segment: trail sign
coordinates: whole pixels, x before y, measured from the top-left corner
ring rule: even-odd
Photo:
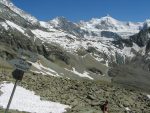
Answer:
[[[17,54],[18,58],[17,59],[13,59],[9,61],[8,62],[13,65],[16,69],[12,72],[13,78],[17,80],[16,81],[12,92],[8,103],[7,106],[6,111],[5,109],[5,113],[7,113],[9,109],[13,96],[15,92],[18,80],[22,80],[24,73],[24,72],[29,70],[32,64],[30,63],[32,62],[36,62],[37,60],[37,54],[31,53],[30,51],[22,50],[24,49],[19,49],[18,52],[18,56]]]
[[[15,69],[12,73],[14,79],[19,80],[21,81],[23,77],[24,73],[24,71],[16,69],[16,71]]]
[[[30,69],[32,61],[33,63],[37,61],[37,54],[31,52],[26,50],[20,49],[18,51],[17,57],[19,58],[13,59],[9,61],[7,61],[17,69],[23,71],[28,71]]]

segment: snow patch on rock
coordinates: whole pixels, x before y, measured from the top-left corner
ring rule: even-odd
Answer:
[[[79,72],[75,70],[75,68],[72,69],[74,70],[70,70],[65,68],[65,70],[69,71],[81,77],[85,77],[90,79],[93,80],[93,79],[90,75],[89,77],[89,73],[85,71],[83,73],[79,73]]]
[[[20,26],[8,20],[6,20],[6,23],[11,27],[16,29],[22,33],[24,34],[24,28],[23,28]]]
[[[4,22],[0,22],[0,26],[1,25],[6,29],[4,30],[8,30],[9,29],[8,25]]]
[[[148,95],[147,96],[150,100],[150,95]]]
[[[48,101],[44,101],[40,100],[40,96],[34,95],[36,94],[32,91],[27,90],[22,87],[18,86],[17,86],[12,102],[10,106],[10,109],[16,110],[29,112],[32,113],[62,113],[66,111],[65,109],[67,108],[71,108],[67,105],[64,105],[59,103]],[[4,83],[0,85],[0,91],[2,91],[2,95],[0,95],[0,106],[3,106],[1,107],[6,108],[9,98],[13,88],[13,83]]]
[[[50,68],[44,66],[40,63],[39,62],[33,63],[31,61],[32,66],[36,68],[37,69],[39,70],[37,71],[30,70],[35,73],[40,73],[44,75],[58,76],[60,76],[57,72]]]

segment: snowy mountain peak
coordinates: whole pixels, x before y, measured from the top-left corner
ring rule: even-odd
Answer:
[[[64,17],[57,17],[52,20],[47,23],[49,23],[55,26],[55,27],[60,26],[66,24],[73,24],[73,22],[71,22]]]
[[[143,29],[146,29],[150,27],[150,19],[148,19],[144,22],[143,27]]]
[[[0,0],[0,4],[1,3],[8,7],[13,11],[29,22],[33,24],[37,23],[38,21],[36,18],[25,12],[17,7],[9,0]]]
[[[126,38],[127,37],[139,32],[143,25],[143,23],[141,22],[134,23],[132,22],[126,22],[120,21],[116,19],[115,19],[109,15],[99,18],[94,18],[87,22],[81,21],[80,24],[81,28],[85,30],[89,30],[87,31],[92,32],[98,35],[98,37],[101,31],[106,31],[118,33],[119,35]]]
[[[133,27],[133,30],[139,30],[139,27],[142,25],[139,23],[125,22],[120,21],[116,19],[115,19],[112,17],[108,15],[99,19],[95,19],[95,18],[88,22],[92,24],[93,24],[95,28],[103,30],[116,31],[125,31],[130,29],[130,31]]]
[[[68,21],[65,17],[61,16],[62,17],[57,17],[52,20],[52,21],[56,20],[54,21],[60,21],[58,22],[65,21],[67,22]]]
[[[99,18],[93,18],[88,22],[95,24],[99,24],[104,22],[108,23],[112,23],[112,24],[117,22],[119,21],[115,19],[109,15]]]
[[[105,16],[99,19],[101,21],[105,21],[115,23],[119,21],[115,19],[109,15],[108,15],[106,16]]]

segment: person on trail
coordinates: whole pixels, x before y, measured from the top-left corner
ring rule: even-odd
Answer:
[[[101,110],[102,108],[103,113],[108,113],[108,101],[106,100],[104,104],[103,103]]]

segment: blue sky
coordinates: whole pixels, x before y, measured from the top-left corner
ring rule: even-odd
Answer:
[[[71,21],[77,22],[81,20],[89,21],[91,18],[99,18],[107,15],[108,14],[113,17],[119,20],[126,21],[135,21],[135,22],[139,21],[143,21],[146,19],[150,19],[150,0],[12,0],[13,3],[18,7],[29,13],[34,16],[40,20],[44,20],[47,21],[59,16],[61,16],[65,17]]]

